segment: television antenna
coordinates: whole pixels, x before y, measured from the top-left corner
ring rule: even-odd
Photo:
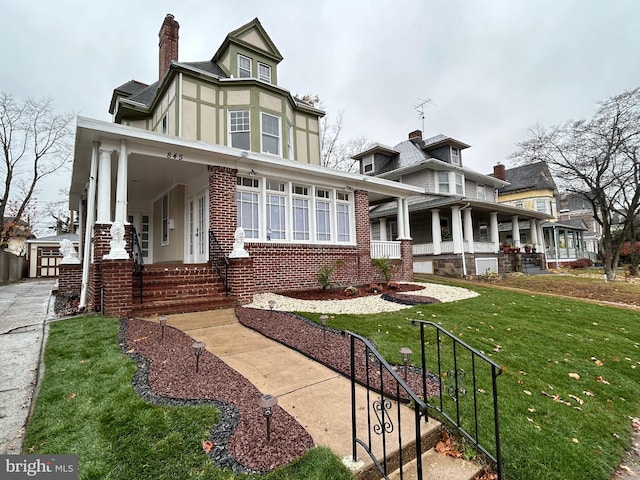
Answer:
[[[425,117],[424,108],[426,104],[434,104],[431,99],[425,99],[427,100],[419,99],[418,98],[418,102],[415,106],[414,104],[414,108],[418,113],[418,117],[421,121],[422,132],[424,132],[424,121]]]

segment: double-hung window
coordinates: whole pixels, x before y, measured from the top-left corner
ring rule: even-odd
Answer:
[[[292,205],[293,227],[293,240],[309,240],[310,236],[309,233],[309,213],[309,187],[297,185],[292,185]]]
[[[293,145],[293,136],[294,132],[293,125],[289,123],[287,125],[287,158],[291,160],[295,159],[294,158]]]
[[[246,150],[250,150],[250,118],[248,110],[229,111],[229,138],[230,136],[229,144],[233,147]]]
[[[252,78],[252,59],[246,56],[238,54],[238,78]]]
[[[237,177],[237,214],[238,226],[244,228],[245,238],[259,239],[259,200],[260,196],[258,188],[259,186],[259,180],[254,178]]]
[[[259,62],[258,65],[258,79],[266,82],[271,83],[271,66]]]
[[[285,183],[267,180],[266,185],[266,189],[267,239],[286,239],[286,206]]]
[[[261,113],[261,128],[262,152],[276,155],[280,155],[280,118],[276,116],[265,113]]]
[[[486,199],[485,186],[482,184],[477,184],[476,191],[476,198],[480,200],[484,200]]]
[[[438,192],[441,193],[448,193],[450,192],[449,183],[449,173],[445,171],[439,171],[438,173],[437,171],[438,185]]]
[[[459,149],[452,147],[451,148],[451,163],[455,165],[460,165],[460,153]]]
[[[331,241],[331,193],[329,190],[321,189],[316,189],[315,196],[316,234],[317,241]]]
[[[336,192],[336,209],[337,231],[337,242],[347,242],[351,240],[350,213],[350,200],[349,193],[343,192]]]
[[[456,172],[455,176],[456,188],[456,194],[460,195],[464,195],[464,178],[462,174],[457,174]]]
[[[545,213],[549,213],[549,212],[547,208],[547,201],[543,199],[540,199],[536,200],[536,211],[538,212]]]

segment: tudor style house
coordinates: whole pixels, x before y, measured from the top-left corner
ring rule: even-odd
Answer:
[[[498,189],[498,201],[502,204],[506,204],[552,215],[550,220],[542,224],[546,260],[548,265],[559,266],[565,263],[588,257],[584,235],[588,228],[581,217],[569,218],[561,217],[558,211],[559,197],[557,187],[546,162],[541,161],[508,169],[499,164],[495,167],[493,176],[510,183]],[[542,247],[533,240],[531,233],[527,225],[521,225],[520,232],[521,242],[538,249]]]
[[[534,264],[529,265],[519,252],[523,246],[520,227],[525,222],[535,242],[542,243],[542,223],[552,217],[549,213],[532,211],[516,206],[499,204],[497,191],[509,183],[494,176],[485,175],[464,167],[463,153],[470,145],[444,135],[423,139],[421,130],[409,133],[409,138],[393,147],[376,144],[371,148],[354,156],[360,163],[360,173],[379,179],[393,180],[405,185],[424,187],[425,193],[412,195],[407,201],[408,209],[403,211],[405,218],[398,216],[393,202],[376,202],[370,209],[372,245],[372,256],[382,256],[389,243],[407,236],[406,225],[410,226],[413,245],[414,271],[419,272],[452,275],[479,275],[488,272],[504,272],[539,267],[545,263],[540,259]],[[502,245],[512,243],[513,251],[502,252]]]
[[[370,257],[369,203],[394,202],[405,236],[398,236],[399,280],[412,279],[410,227],[404,224],[408,198],[424,189],[386,179],[332,170],[320,166],[319,122],[324,113],[298,99],[279,84],[278,67],[283,58],[257,18],[229,33],[209,61],[183,62],[178,59],[178,22],[167,14],[159,33],[159,78],[150,84],[130,80],[114,90],[109,109],[114,123],[79,117],[69,202],[81,215],[80,265],[62,262],[59,294],[79,297],[80,308],[101,309],[107,314],[122,316],[190,311],[214,308],[229,302],[249,302],[254,293],[317,287],[316,273],[325,265],[336,265],[335,282],[358,285],[375,280]]]

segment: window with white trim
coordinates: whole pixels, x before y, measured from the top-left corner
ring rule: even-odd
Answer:
[[[336,209],[337,231],[337,242],[347,242],[351,240],[350,225],[351,224],[350,219],[351,218],[350,211],[350,197],[349,193],[343,192],[336,192]]]
[[[285,183],[268,180],[266,182],[266,190],[267,240],[278,239],[286,239],[286,206]]]
[[[374,155],[370,155],[364,158],[363,159],[363,173],[368,173],[373,171],[374,169]]]
[[[238,53],[238,60],[237,58],[238,66],[238,78],[252,78],[252,58],[248,57]]]
[[[165,115],[163,115],[161,122],[161,133],[166,134],[168,133],[168,118],[166,113]]]
[[[460,165],[460,152],[458,148],[451,147],[451,163],[455,165]]]
[[[245,177],[237,177],[237,216],[238,226],[244,229],[245,238],[255,239],[259,238],[259,193],[258,189],[259,185],[259,180]]]
[[[460,195],[464,195],[464,178],[462,174],[457,174],[456,172],[455,177],[455,182],[456,194]]]
[[[546,213],[550,213],[548,209],[547,208],[547,201],[543,199],[540,199],[536,200],[536,210],[537,212]]]
[[[271,83],[271,66],[260,62],[258,62],[258,79],[266,82]]]
[[[293,240],[309,240],[309,226],[309,186],[292,185],[292,205],[293,227]]]
[[[276,116],[265,113],[261,113],[261,141],[262,145],[261,151],[264,153],[268,153],[276,155],[280,155],[280,118]]]
[[[248,110],[239,110],[235,111],[229,111],[229,145],[233,147],[245,150],[250,150],[250,115]]]
[[[482,184],[477,184],[476,193],[476,198],[481,200],[485,200],[486,199],[485,186]]]
[[[450,193],[449,182],[449,173],[445,171],[439,171],[438,173],[437,171],[438,181],[438,192],[441,193]]]
[[[331,241],[331,193],[329,190],[321,189],[316,189],[315,195],[316,197],[315,205],[316,223],[316,239],[319,241]]]

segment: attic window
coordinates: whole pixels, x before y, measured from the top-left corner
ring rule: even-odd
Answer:
[[[271,83],[271,66],[263,63],[258,63],[258,77],[259,79],[268,83]]]
[[[363,159],[363,173],[368,173],[373,171],[374,169],[374,161],[373,156],[368,156]]]
[[[455,165],[460,165],[460,153],[459,149],[452,147],[451,148],[451,163]]]
[[[252,59],[243,55],[239,54],[238,57],[238,78],[252,78]]]

